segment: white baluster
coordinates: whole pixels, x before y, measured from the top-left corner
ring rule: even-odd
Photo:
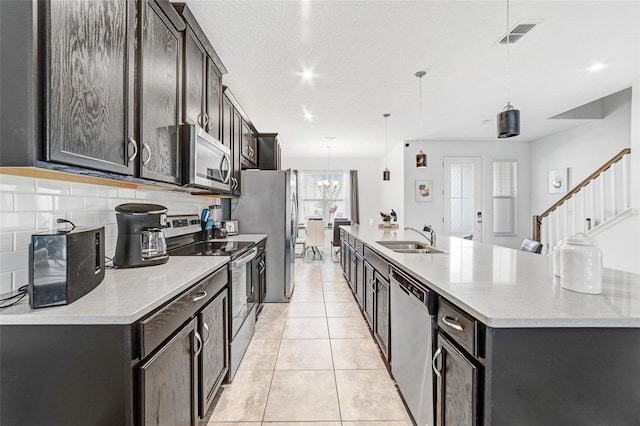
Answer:
[[[628,159],[629,155],[623,156],[620,162],[621,166],[622,182],[622,209],[623,211],[630,207],[630,184],[630,171],[628,163]]]
[[[605,211],[605,187],[604,176],[602,173],[598,178],[598,188],[599,192],[598,197],[599,209],[599,219],[601,219],[597,222],[598,226],[606,220]]]
[[[606,172],[608,174],[610,193],[608,197],[608,201],[610,205],[609,214],[609,218],[613,217],[618,213],[616,210],[616,176],[615,167],[611,166]]]

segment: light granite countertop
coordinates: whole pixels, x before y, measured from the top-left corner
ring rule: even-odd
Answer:
[[[0,311],[0,325],[52,325],[57,324],[74,325],[117,324],[131,324],[153,311],[208,275],[227,264],[229,259],[225,256],[170,257],[167,263],[160,265],[126,269],[107,269],[103,282],[85,296],[68,305],[36,309],[31,309],[26,298],[17,305]]]
[[[427,242],[423,237],[411,230],[396,229],[384,230],[371,226],[362,225],[343,228],[371,248],[421,281],[438,294],[456,305],[488,326],[498,328],[564,327],[640,327],[640,275],[605,268],[603,274],[603,293],[599,295],[583,294],[563,289],[553,276],[550,257],[451,237],[438,236],[435,248],[445,252],[440,254],[401,254],[390,250],[375,242],[393,240]]]
[[[268,234],[237,234],[239,235],[229,236],[224,239],[216,239],[215,241],[223,242],[227,241],[231,242],[235,241],[242,242],[252,242],[257,243],[267,238]]]

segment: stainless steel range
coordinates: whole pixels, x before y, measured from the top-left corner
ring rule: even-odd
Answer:
[[[232,380],[254,333],[256,317],[255,288],[251,283],[250,262],[256,257],[258,249],[253,242],[210,240],[206,231],[202,231],[200,218],[196,215],[187,216],[170,216],[165,233],[167,237],[168,255],[173,256],[227,256],[231,259],[228,265],[229,293],[228,321],[229,345],[229,374],[227,380]]]

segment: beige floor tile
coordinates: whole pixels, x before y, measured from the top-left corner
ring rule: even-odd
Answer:
[[[298,302],[291,305],[288,313],[288,317],[326,317],[325,304],[321,302]]]
[[[342,422],[342,426],[411,426],[414,424],[408,420],[406,421],[370,421],[348,422]]]
[[[331,421],[340,420],[340,414],[334,376],[334,372],[330,370],[324,371],[275,371],[263,421]]]
[[[346,282],[334,281],[324,281],[322,282],[323,290],[326,291],[350,291],[350,289],[347,283]]]
[[[333,370],[332,353],[329,339],[283,339],[280,347],[276,364],[276,370]]]
[[[262,425],[265,426],[341,426],[341,422],[263,422]]]
[[[287,318],[285,325],[283,336],[284,339],[294,339],[317,338],[323,338],[325,339],[329,337],[327,325],[327,320],[324,318]]]
[[[260,426],[262,422],[219,422],[211,421],[207,423],[207,426]]]
[[[253,338],[246,351],[239,367],[239,370],[249,371],[256,370],[273,370],[275,366],[281,339],[261,339]]]
[[[353,301],[354,297],[351,291],[347,289],[348,290],[328,290],[324,291],[324,300],[327,302],[344,302]]]
[[[264,303],[262,310],[260,314],[261,317],[285,317],[287,313],[289,307],[289,303]]]
[[[362,317],[360,309],[358,305],[355,301],[351,301],[347,302],[325,302],[326,312],[327,317],[353,317],[358,318]]]
[[[261,421],[264,414],[273,372],[259,371],[238,371],[233,379],[233,383],[226,385],[215,407],[210,420],[218,422]]]
[[[336,370],[335,372],[342,417],[344,421],[363,420],[409,420],[407,412],[386,370]]]
[[[327,318],[330,337],[333,339],[345,338],[350,339],[371,338],[371,335],[367,326],[363,318]]]
[[[334,365],[336,370],[341,369],[384,369],[386,368],[376,345],[370,338],[365,338],[361,339],[332,339],[331,343]]]
[[[257,321],[255,330],[253,338],[258,339],[281,339],[286,317],[264,317],[260,316]]]
[[[295,288],[291,301],[292,303],[305,302],[323,302],[323,294],[322,290],[314,289],[308,289],[300,288],[302,289]]]

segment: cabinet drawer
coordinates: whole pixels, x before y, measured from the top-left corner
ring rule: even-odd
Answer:
[[[440,329],[447,333],[453,340],[467,350],[475,358],[478,354],[477,347],[478,321],[474,319],[456,307],[452,305],[445,300],[440,298],[438,302],[438,306],[437,323]]]
[[[355,237],[353,235],[349,234],[347,234],[348,239],[348,243],[352,246],[355,246]]]
[[[355,242],[355,249],[357,253],[363,254],[364,252],[364,246],[362,242],[356,239]]]
[[[140,359],[144,358],[152,352],[164,341],[174,333],[177,329],[215,296],[228,282],[226,265],[190,288],[177,298],[163,307],[146,319],[140,322]]]
[[[389,265],[388,261],[367,247],[364,247],[364,257],[387,281],[389,277]]]

